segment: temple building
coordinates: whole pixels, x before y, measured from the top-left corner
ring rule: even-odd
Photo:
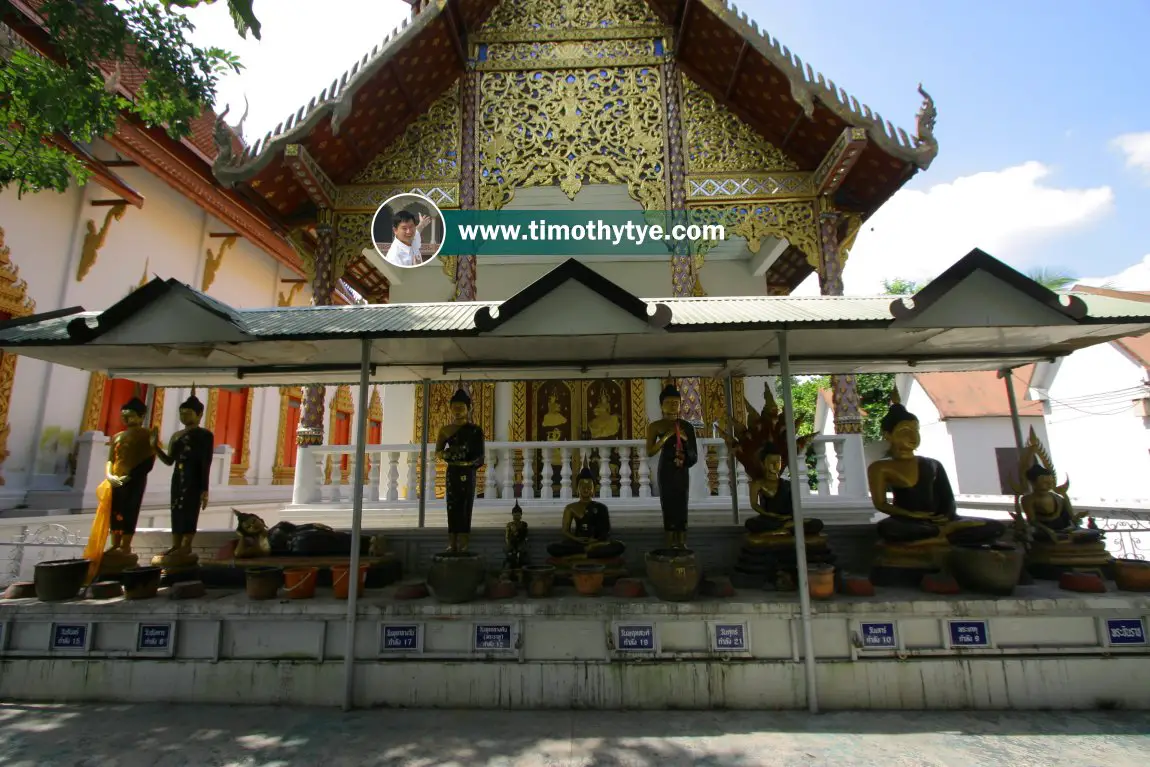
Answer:
[[[444,257],[428,267],[401,271],[372,258],[371,219],[379,204],[402,191],[424,194],[445,210],[702,210],[728,230],[728,240],[679,246],[664,256],[586,256],[583,264],[636,296],[784,296],[814,273],[824,295],[842,295],[844,264],[862,223],[936,155],[934,104],[925,92],[914,135],[897,128],[821,75],[729,4],[715,0],[592,0],[575,4],[534,0],[411,0],[411,19],[268,134],[248,144],[221,116],[205,112],[192,138],[177,141],[124,117],[116,133],[92,144],[60,141],[94,171],[90,183],[66,192],[0,196],[0,317],[14,317],[77,305],[103,310],[152,277],[176,278],[234,307],[501,300],[513,295],[561,262],[559,256]],[[0,507],[83,508],[93,503],[75,469],[80,445],[116,432],[118,406],[135,394],[149,399],[152,423],[165,435],[177,428],[176,405],[187,392],[149,392],[131,382],[4,356],[0,370]],[[355,386],[209,390],[205,426],[213,430],[230,494],[213,496],[213,502],[286,502],[295,472],[297,446],[354,444]],[[659,417],[658,380],[468,382],[477,422],[494,442],[566,442],[641,439],[648,421]],[[423,386],[374,386],[370,399],[368,443],[409,446],[424,441]],[[707,431],[727,406],[724,380],[679,380],[686,417]],[[862,424],[851,376],[833,379],[834,432],[858,436]],[[731,392],[735,416],[763,402],[763,381],[734,380]],[[444,423],[455,384],[429,386],[430,435]],[[12,24],[4,33],[46,56],[52,47],[28,25]],[[124,76],[119,87],[129,96],[140,80]],[[162,507],[164,480],[150,480]]]

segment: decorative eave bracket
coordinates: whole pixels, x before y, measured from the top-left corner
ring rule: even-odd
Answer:
[[[816,194],[820,196],[831,196],[839,189],[851,170],[857,163],[868,142],[866,129],[848,126],[838,137],[813,174],[813,182]]]
[[[338,202],[338,189],[335,185],[302,144],[285,145],[284,152],[284,161],[308,196],[317,206],[334,209]]]

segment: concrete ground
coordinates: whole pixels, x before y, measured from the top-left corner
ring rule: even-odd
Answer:
[[[343,714],[336,710],[208,706],[68,705],[4,704],[0,706],[0,764],[4,767],[335,767],[399,765],[414,767],[544,767],[673,767],[689,765],[700,767],[818,767],[978,767],[985,764],[1018,767],[1140,767],[1150,761],[1150,713],[985,712],[981,713],[836,713],[813,716],[791,712],[478,712],[377,710]]]

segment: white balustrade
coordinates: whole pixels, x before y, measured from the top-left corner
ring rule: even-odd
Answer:
[[[615,440],[611,441],[530,442],[488,442],[485,447],[486,466],[477,505],[505,504],[514,497],[543,503],[566,504],[574,495],[575,480],[586,458],[589,466],[598,455],[598,497],[648,506],[658,493],[653,470],[658,458],[647,457],[643,440]],[[816,481],[816,491],[809,490],[806,462],[800,462],[799,490],[805,500],[817,504],[866,499],[867,489],[861,436],[857,435],[818,436],[813,442],[815,465],[810,474]],[[292,504],[350,504],[350,487],[355,447],[346,445],[321,445],[299,449]],[[416,444],[368,445],[366,451],[370,464],[364,503],[392,507],[414,506],[418,503],[420,445]],[[716,460],[715,477],[704,487],[692,487],[692,503],[729,506],[732,491],[738,495],[740,509],[749,508],[749,479],[743,466],[735,460],[735,474],[731,475],[728,449],[721,439],[699,439],[700,465],[711,449]],[[429,449],[424,484],[430,508],[443,503],[435,498],[436,480],[445,469]],[[343,456],[350,457],[348,479],[342,472]],[[691,475],[693,486],[706,473],[705,469]],[[331,468],[330,480],[325,476],[329,460]]]

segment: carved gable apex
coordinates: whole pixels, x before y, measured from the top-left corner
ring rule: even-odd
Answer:
[[[716,101],[705,89],[684,74],[682,80],[683,120],[688,174],[703,174],[782,171],[800,171],[799,165],[765,139],[753,128]]]
[[[409,125],[403,134],[382,151],[351,179],[353,184],[388,183],[434,180],[455,180],[461,176],[461,135],[460,84],[458,80],[451,87]],[[397,109],[414,109],[413,105],[399,103],[392,106]]]
[[[519,34],[518,39],[551,39],[581,32],[592,32],[601,37],[610,29],[661,25],[659,19],[646,0],[584,0],[580,2],[556,2],[552,0],[503,0],[479,30],[482,36]]]

